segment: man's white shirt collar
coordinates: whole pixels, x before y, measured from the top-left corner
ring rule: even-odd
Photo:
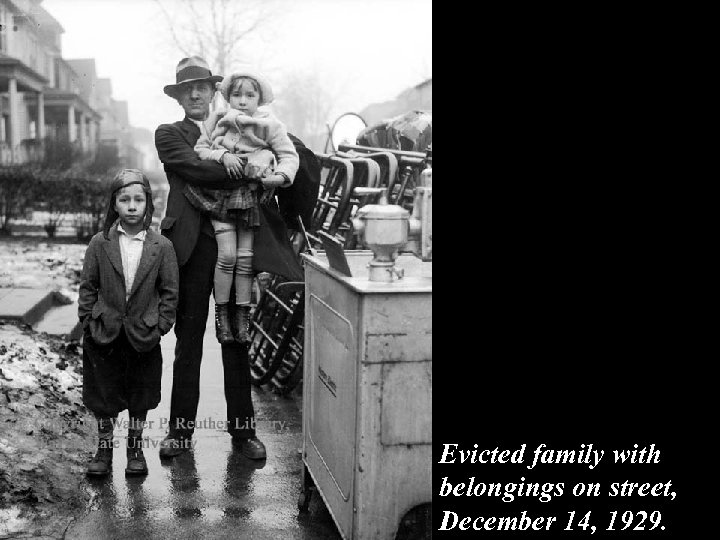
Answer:
[[[204,121],[198,121],[194,119],[187,117],[196,125],[197,125],[200,130],[201,134],[209,137],[209,135],[207,131],[207,128]]]

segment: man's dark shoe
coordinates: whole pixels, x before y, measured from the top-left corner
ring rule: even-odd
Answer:
[[[250,459],[257,460],[266,459],[267,455],[265,446],[258,438],[245,438],[233,437],[232,442],[233,446],[242,454]]]
[[[95,455],[87,467],[86,472],[87,476],[106,476],[112,471],[112,454],[113,452],[112,441],[106,441],[107,446],[101,442]]]
[[[142,443],[142,439],[134,439],[128,438],[127,459],[127,466],[125,470],[126,476],[148,475],[148,470],[146,460],[143,454]]]
[[[161,459],[173,458],[181,454],[182,452],[191,447],[191,440],[189,439],[175,437],[171,435],[168,435],[161,441],[160,446],[159,455]]]

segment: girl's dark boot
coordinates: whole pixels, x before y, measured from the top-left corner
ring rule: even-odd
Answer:
[[[234,342],[234,338],[232,333],[228,309],[228,304],[215,304],[215,313],[216,335],[217,339],[220,344],[230,344]]]
[[[112,470],[113,444],[113,423],[111,418],[98,418],[98,426],[99,438],[98,449],[94,457],[87,466],[86,472],[88,476],[95,476],[100,477],[108,475]]]
[[[250,340],[249,328],[250,320],[250,305],[237,305],[235,312],[233,329],[235,334],[235,338],[240,343],[248,343]]]

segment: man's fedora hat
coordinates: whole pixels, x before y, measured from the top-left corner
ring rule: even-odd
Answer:
[[[196,81],[207,81],[211,83],[214,91],[215,84],[223,80],[222,76],[213,75],[206,61],[200,57],[196,56],[184,58],[178,63],[176,70],[176,83],[172,85],[166,85],[163,90],[169,97],[176,98],[178,89],[181,84]]]

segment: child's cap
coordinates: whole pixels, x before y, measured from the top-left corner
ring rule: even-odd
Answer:
[[[257,82],[260,89],[260,96],[259,105],[265,105],[271,103],[274,99],[274,95],[270,83],[254,69],[246,68],[239,71],[234,72],[224,78],[218,89],[226,100],[229,101],[229,94],[236,80],[244,77],[253,79]]]
[[[115,196],[118,191],[127,186],[135,184],[141,185],[146,195],[146,206],[143,226],[145,230],[151,226],[154,210],[153,197],[150,183],[146,176],[138,169],[123,169],[114,177],[110,184],[110,192],[109,203],[105,219],[103,232],[105,239],[109,239],[109,232],[115,222],[119,219],[119,215],[115,207]]]
[[[117,174],[113,179],[110,185],[111,197],[119,190],[129,185],[136,184],[142,185],[147,193],[151,194],[151,187],[149,181],[141,171],[137,169],[123,169],[117,173]]]

